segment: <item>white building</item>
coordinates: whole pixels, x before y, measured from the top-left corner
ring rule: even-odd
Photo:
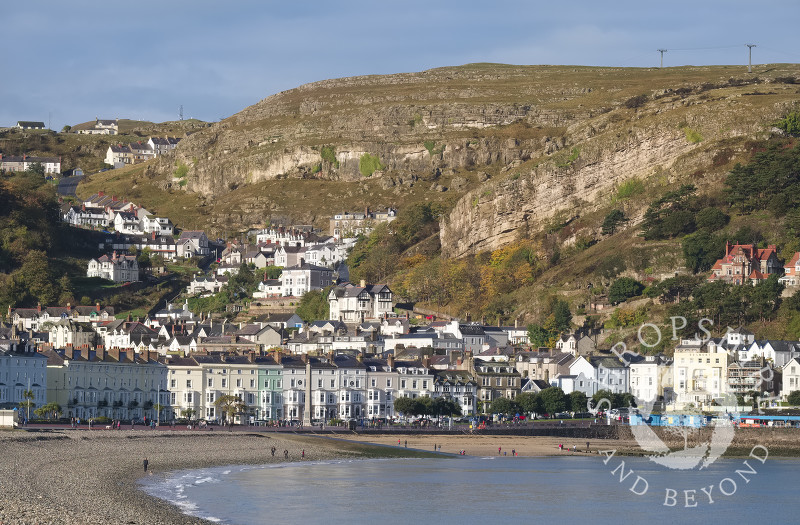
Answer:
[[[135,282],[139,281],[139,268],[136,256],[130,255],[118,255],[115,251],[112,256],[104,255],[98,259],[91,259],[88,264],[87,277],[98,277],[118,282]]]
[[[328,297],[330,309],[329,320],[340,320],[346,323],[362,323],[366,319],[378,319],[386,316],[393,312],[393,295],[388,286],[380,284],[376,285],[367,285],[362,281],[358,287],[350,283],[344,283],[333,288]]]
[[[672,361],[662,356],[647,355],[632,359],[629,366],[630,370],[630,382],[629,391],[635,398],[639,407],[643,404],[653,404],[662,400],[667,401],[671,400],[672,394]]]
[[[708,344],[698,339],[682,339],[680,343],[675,350],[673,360],[673,385],[675,397],[674,405],[678,410],[690,405],[699,408],[710,405],[713,400],[719,400],[727,391],[727,372],[729,361],[729,355],[723,347],[713,344]]]
[[[782,386],[780,394],[782,399],[786,400],[789,394],[795,391],[800,391],[800,358],[796,357],[788,362],[783,368],[782,373]]]
[[[333,283],[333,272],[331,269],[310,264],[301,261],[298,265],[285,268],[281,274],[280,279],[283,296],[287,296],[302,297],[306,292],[318,290],[322,290]]]
[[[28,345],[18,340],[6,340],[0,346],[0,407],[7,408],[15,408],[21,403],[27,400],[24,395],[25,390],[32,390],[33,396],[34,409],[47,403],[47,357],[40,353],[36,352],[33,345]],[[35,418],[32,408],[30,416]],[[23,414],[27,417],[27,413]]]

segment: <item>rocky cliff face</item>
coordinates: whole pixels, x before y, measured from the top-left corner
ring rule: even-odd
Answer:
[[[431,190],[455,193],[476,186],[439,181],[441,173],[486,182],[462,197],[442,223],[441,242],[445,255],[458,256],[500,246],[518,236],[540,228],[557,213],[579,214],[606,205],[618,184],[633,177],[679,179],[709,164],[716,146],[735,147],[769,127],[768,123],[784,113],[798,95],[793,83],[776,79],[800,75],[795,66],[774,67],[766,78],[745,77],[740,67],[675,68],[655,70],[481,64],[396,75],[358,77],[317,82],[271,96],[233,116],[185,139],[172,157],[160,159],[148,167],[147,179],[205,196],[210,205],[260,182],[289,178],[336,181],[351,185],[348,195],[394,187],[397,181],[425,180]],[[245,209],[229,213],[224,220],[231,228],[251,226],[270,212],[307,217],[313,214],[298,201],[293,209],[278,206],[265,195],[250,195]],[[364,154],[377,156],[383,168],[366,178],[359,170],[359,162]],[[190,168],[184,180],[171,179],[177,163]],[[396,187],[394,206],[403,206],[403,191]],[[490,171],[492,178],[475,176],[476,171]]]

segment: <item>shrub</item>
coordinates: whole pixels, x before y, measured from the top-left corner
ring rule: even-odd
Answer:
[[[685,134],[687,140],[691,143],[697,143],[702,142],[703,138],[699,132],[688,127],[684,127],[683,130]]]
[[[643,94],[632,97],[625,101],[623,105],[627,108],[632,109],[638,108],[642,106],[647,102],[648,98],[647,94]]]
[[[372,175],[375,171],[382,170],[385,166],[381,164],[379,157],[376,155],[372,155],[368,153],[364,153],[360,158],[359,165],[359,171],[363,176],[368,177]]]
[[[340,164],[336,157],[335,146],[322,146],[320,153],[322,160],[329,163],[335,168],[339,168]]]
[[[640,295],[644,289],[644,285],[633,278],[623,277],[616,280],[609,288],[608,300],[609,299],[610,304],[615,305],[632,297],[635,297]]]

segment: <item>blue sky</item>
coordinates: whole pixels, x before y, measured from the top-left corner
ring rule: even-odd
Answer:
[[[53,129],[99,118],[131,118],[158,122],[177,119],[182,104],[185,116],[216,122],[270,95],[311,81],[354,75],[396,73],[477,62],[648,67],[659,65],[658,48],[665,48],[664,66],[722,64],[747,64],[747,43],[754,43],[753,64],[800,62],[796,25],[800,15],[798,0],[757,1],[719,0],[656,2],[643,1],[485,2],[416,1],[243,1],[167,0],[142,4],[102,0],[20,0],[3,2],[0,13],[3,24],[3,77],[0,81],[0,126],[14,125],[18,120],[50,121]]]

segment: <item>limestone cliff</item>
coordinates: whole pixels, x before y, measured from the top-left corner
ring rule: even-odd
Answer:
[[[203,214],[227,231],[258,225],[267,216],[281,215],[298,220],[316,220],[346,199],[359,206],[370,205],[370,195],[381,204],[402,207],[410,199],[438,198],[418,190],[411,197],[407,189],[420,179],[431,192],[446,193],[451,212],[442,222],[441,241],[444,254],[455,256],[496,247],[523,233],[540,227],[556,214],[603,207],[619,183],[634,176],[646,180],[682,178],[708,165],[720,144],[732,150],[763,131],[792,105],[798,94],[792,79],[800,74],[797,66],[775,66],[760,77],[749,76],[739,67],[698,67],[647,69],[476,64],[414,73],[324,80],[270,96],[237,114],[187,137],[173,155],[148,164],[143,178],[163,188],[197,194],[208,208]],[[336,202],[292,200],[272,196],[276,188],[265,183],[292,178],[307,181],[335,181],[343,191],[321,190]],[[367,176],[358,168],[364,154],[376,157],[381,165]],[[172,178],[178,163],[189,167],[182,180]]]

